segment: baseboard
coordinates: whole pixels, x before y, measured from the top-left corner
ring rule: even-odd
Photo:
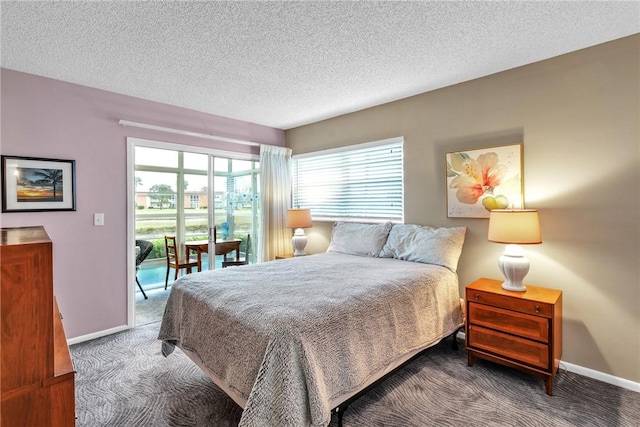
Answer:
[[[90,340],[113,334],[119,332],[120,332],[131,328],[126,325],[116,327],[112,328],[85,335],[72,338],[67,340],[68,345],[71,345]]]
[[[601,381],[640,393],[640,383],[631,381],[598,371],[563,361],[560,361],[560,368],[563,368],[570,372],[571,372]]]
[[[595,370],[560,360],[560,368],[565,370],[571,372],[594,379],[610,384],[636,392],[640,393],[640,383],[621,378]],[[465,333],[461,331],[457,334],[457,338],[464,340],[465,338]]]

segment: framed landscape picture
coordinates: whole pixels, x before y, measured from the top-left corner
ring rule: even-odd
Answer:
[[[75,161],[28,157],[8,156],[2,155],[1,159],[2,175],[2,212],[56,211],[76,211],[75,190]]]
[[[516,144],[446,153],[446,173],[447,217],[488,218],[490,210],[497,209],[518,209],[523,208],[523,175],[522,144]]]

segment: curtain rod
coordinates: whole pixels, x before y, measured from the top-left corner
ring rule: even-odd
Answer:
[[[142,123],[122,119],[118,121],[120,125],[160,131],[165,132],[202,138],[215,140],[233,143],[254,146],[264,145],[258,142],[237,139],[210,134],[197,132],[178,129],[155,125]],[[272,145],[270,144],[263,144],[266,145]]]

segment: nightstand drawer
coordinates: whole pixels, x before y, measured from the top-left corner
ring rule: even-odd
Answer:
[[[531,339],[545,343],[549,343],[549,319],[543,317],[535,316],[518,312],[470,302],[469,305],[469,322],[472,324],[499,330],[503,332]]]
[[[470,289],[466,288],[466,300],[503,308],[512,309],[524,313],[551,318],[553,315],[553,305],[544,302],[528,300],[516,297]]]
[[[501,357],[507,358],[539,368],[549,371],[549,346],[540,343],[506,334],[474,325],[470,325],[467,332],[468,336],[467,344],[470,349],[476,349],[489,352]]]

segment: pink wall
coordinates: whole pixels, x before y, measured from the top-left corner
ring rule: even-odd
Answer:
[[[123,119],[284,146],[284,131],[249,123],[18,72],[1,69],[1,94],[0,152],[4,155],[28,156],[76,160],[77,212],[5,213],[0,215],[1,227],[43,225],[54,242],[54,288],[64,319],[68,339],[125,325],[127,321],[126,160],[126,136],[244,152],[257,152],[258,148],[120,126],[118,120]],[[105,226],[93,227],[93,214],[97,212],[105,213]]]

